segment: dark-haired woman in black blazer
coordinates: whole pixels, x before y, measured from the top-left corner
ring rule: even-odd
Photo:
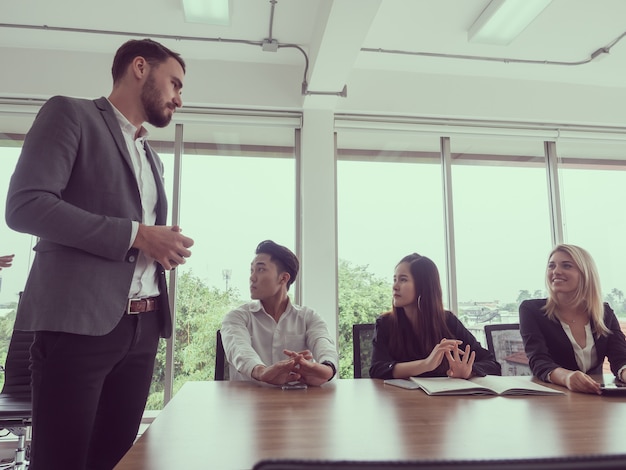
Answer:
[[[454,314],[443,309],[442,291],[437,266],[428,258],[414,253],[403,258],[396,267],[393,286],[393,310],[383,314],[377,319],[374,339],[370,377],[383,379],[398,378],[407,378],[411,376],[448,376],[458,378],[469,378],[473,376],[500,375],[501,367],[490,352],[483,348],[473,335],[467,330]]]

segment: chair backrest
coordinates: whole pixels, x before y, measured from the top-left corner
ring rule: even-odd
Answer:
[[[216,333],[216,352],[215,363],[214,380],[218,381],[229,380],[229,365],[226,360],[225,353],[222,340],[221,331],[218,329]]]
[[[371,360],[372,348],[372,340],[375,330],[375,324],[353,324],[353,358],[354,378],[369,378],[369,369]]]
[[[32,343],[34,338],[34,332],[26,331],[14,330],[10,341],[4,368],[5,374],[5,381],[1,392],[2,394],[23,395],[31,393],[30,349]]]
[[[500,363],[503,376],[510,376],[519,375],[528,376],[532,375],[525,352],[522,338],[519,329],[519,323],[512,324],[495,324],[485,325],[485,332],[487,347],[490,352],[495,356],[496,360]]]

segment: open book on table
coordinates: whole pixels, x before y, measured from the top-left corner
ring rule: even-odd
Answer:
[[[531,381],[529,377],[513,376],[501,376],[490,375],[483,377],[476,377],[469,379],[463,379],[444,377],[412,377],[408,379],[391,379],[385,380],[385,384],[411,389],[420,388],[429,395],[564,395],[563,391],[556,390]]]

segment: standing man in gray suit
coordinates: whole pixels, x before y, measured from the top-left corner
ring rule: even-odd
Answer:
[[[33,402],[33,435],[30,470],[112,469],[134,442],[150,388],[159,336],[168,337],[173,333],[164,272],[184,263],[194,240],[182,235],[179,226],[166,226],[167,209],[162,162],[148,144],[144,121],[160,128],[168,125],[176,108],[182,106],[181,93],[186,66],[180,55],[149,39],[128,41],[118,49],[112,65],[113,89],[108,99],[85,100],[58,96],[51,98],[41,109],[25,139],[9,188],[6,207],[6,222],[11,228],[40,237],[35,257],[18,311],[15,328],[36,332],[31,351]]]

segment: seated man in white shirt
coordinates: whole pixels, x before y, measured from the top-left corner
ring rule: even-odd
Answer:
[[[251,264],[250,287],[252,301],[229,312],[223,320],[221,331],[226,358],[231,366],[230,380],[254,380],[270,384],[279,385],[297,381],[309,385],[321,385],[334,377],[338,363],[338,353],[334,342],[323,319],[310,308],[292,304],[288,295],[288,289],[295,280],[299,269],[299,262],[295,254],[285,247],[277,244],[269,239],[258,244],[255,256]]]

